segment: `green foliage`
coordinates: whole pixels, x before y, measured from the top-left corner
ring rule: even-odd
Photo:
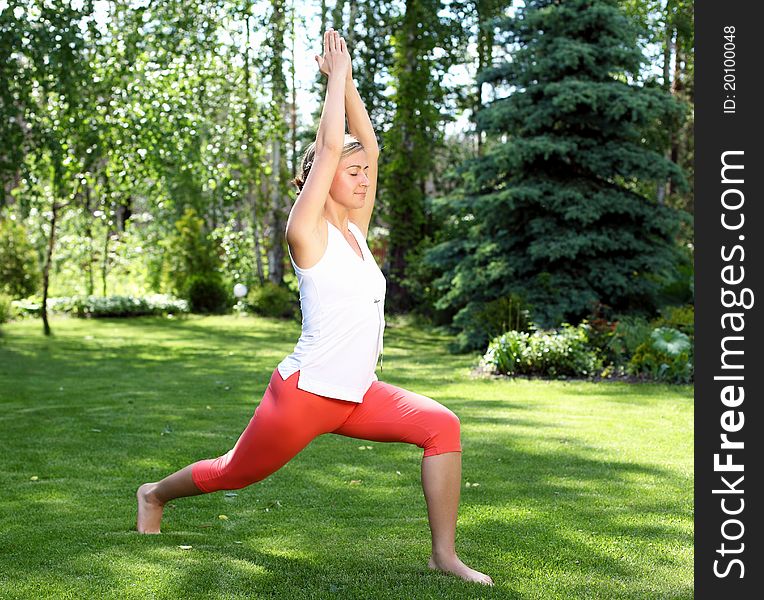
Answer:
[[[536,330],[531,333],[515,331],[510,331],[492,340],[482,360],[483,367],[490,371],[508,375],[537,375],[554,377],[571,376],[593,376],[602,366],[601,361],[588,344],[589,325],[583,323],[575,327],[564,322],[560,329],[544,330]]]
[[[693,375],[692,346],[689,336],[676,329],[665,327],[661,327],[653,330],[648,341],[639,346],[629,363],[629,372],[638,375],[647,375],[654,379],[675,383],[688,383],[692,381]]]
[[[211,234],[211,238],[221,252],[221,269],[233,282],[240,282],[253,281],[256,275],[255,258],[255,251],[252,231],[250,227],[239,229],[230,221],[226,225],[217,227]]]
[[[124,317],[189,313],[189,304],[184,300],[165,295],[156,294],[144,297],[116,296],[105,297],[97,296],[80,296],[47,298],[47,306],[49,312],[64,314],[85,318],[114,317]],[[13,302],[13,306],[21,316],[39,316],[42,306],[41,299],[27,299]]]
[[[458,59],[464,39],[465,31],[457,16],[441,10],[441,0],[420,0],[416,2],[407,2],[396,32],[392,39],[394,50],[394,63],[391,69],[395,91],[392,98],[396,108],[392,124],[386,132],[384,161],[380,169],[381,189],[391,191],[385,196],[383,204],[385,219],[390,228],[388,254],[388,308],[394,312],[409,311],[413,306],[413,300],[404,283],[406,279],[406,256],[410,249],[417,248],[425,233],[425,197],[424,182],[432,170],[434,162],[434,149],[442,145],[443,129],[440,125],[443,120],[439,107],[444,101],[449,90],[441,83],[443,75]]]
[[[279,318],[294,318],[298,314],[299,304],[297,299],[292,291],[283,286],[278,285],[271,282],[267,282],[261,286],[252,289],[248,295],[248,302],[252,311],[263,316]]]
[[[184,212],[183,216],[176,221],[175,225],[176,233],[167,241],[168,259],[170,267],[169,273],[173,287],[176,293],[188,298],[192,284],[200,288],[207,284],[193,283],[200,281],[210,281],[215,278],[220,264],[220,260],[214,243],[204,231],[204,219],[198,216],[195,209],[187,207]]]
[[[661,279],[657,278],[656,283],[659,287],[657,294],[657,304],[661,306],[687,304],[694,302],[694,260],[692,254],[686,249],[680,248],[676,270],[670,273],[665,277]]]
[[[222,314],[226,312],[232,303],[228,292],[220,277],[214,274],[194,274],[187,281],[186,293],[185,295],[188,299],[191,307],[191,311],[195,313],[212,314]]]
[[[620,368],[625,366],[641,344],[648,340],[653,328],[649,321],[644,317],[633,315],[627,315],[610,322],[603,318],[592,319],[590,323],[591,327],[589,343],[598,353],[604,364]]]
[[[510,295],[484,303],[477,302],[470,303],[455,316],[453,322],[460,330],[450,348],[454,352],[466,352],[484,348],[489,340],[502,333],[510,330],[521,331],[527,331],[531,328],[530,309],[517,295]]]
[[[10,321],[13,316],[13,310],[12,301],[11,297],[5,294],[0,293],[0,324]]]
[[[15,298],[22,298],[30,295],[38,289],[40,278],[37,256],[33,247],[28,240],[26,229],[23,225],[9,218],[0,218],[0,293],[5,293]]]
[[[686,305],[684,306],[671,306],[665,307],[660,310],[660,317],[654,321],[654,325],[658,327],[664,327],[675,328],[689,336],[692,341],[694,339],[695,319],[694,305]]]
[[[487,106],[477,114],[477,126],[489,135],[482,155],[462,166],[463,187],[435,205],[447,218],[447,236],[427,252],[427,258],[442,274],[434,282],[441,295],[437,308],[458,312],[472,304],[487,303],[511,293],[519,294],[533,307],[532,320],[546,327],[564,321],[577,322],[588,314],[592,303],[605,302],[618,312],[653,311],[660,305],[658,294],[662,285],[675,271],[680,258],[674,240],[682,217],[677,211],[640,193],[637,184],[670,181],[675,188],[687,187],[680,169],[664,157],[662,149],[644,142],[644,131],[663,121],[680,120],[684,108],[661,89],[628,83],[624,74],[638,74],[644,58],[635,41],[635,33],[614,0],[532,0],[500,24],[503,31],[520,46],[511,52],[512,60],[480,72],[478,82],[516,88],[510,95]]]

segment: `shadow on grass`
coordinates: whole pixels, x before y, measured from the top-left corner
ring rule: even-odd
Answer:
[[[630,588],[618,596],[640,598],[657,592],[639,582],[650,577],[649,565],[639,555],[651,546],[692,548],[692,537],[676,523],[692,521],[692,506],[677,502],[673,490],[692,489],[692,479],[654,465],[619,460],[577,440],[522,431],[549,428],[546,422],[510,414],[530,406],[512,401],[435,397],[462,416],[466,479],[480,482],[480,488],[463,489],[457,543],[464,560],[496,578],[494,590],[479,590],[426,570],[429,542],[425,506],[418,475],[421,450],[410,445],[374,443],[374,452],[358,452],[358,441],[331,435],[318,438],[286,466],[263,482],[240,491],[233,504],[220,493],[179,500],[168,510],[163,537],[139,536],[134,530],[134,490],[139,483],[203,458],[218,456],[232,446],[258,402],[276,363],[259,348],[243,358],[242,348],[259,343],[273,353],[289,352],[294,342],[284,335],[299,329],[293,324],[272,324],[253,332],[202,323],[140,319],[118,338],[87,339],[64,332],[55,341],[6,338],[0,352],[0,384],[14,382],[3,402],[17,457],[4,470],[47,468],[51,480],[33,489],[27,480],[9,486],[3,500],[2,554],[10,558],[17,578],[56,582],[64,569],[72,574],[64,583],[81,593],[94,580],[118,596],[147,574],[155,578],[159,597],[198,597],[229,592],[300,597],[525,597],[521,578],[530,571],[559,573],[559,596],[613,597],[612,581],[626,582]],[[415,359],[429,368],[396,370],[395,385],[436,388],[465,362],[429,345],[439,336],[393,331],[386,344],[404,365],[411,346],[421,345]],[[594,391],[572,383],[564,394],[612,398],[616,402],[650,402],[657,390],[598,386]],[[91,493],[97,481],[103,494],[92,514],[81,514],[82,494]],[[645,480],[670,493],[666,498],[640,493]],[[486,437],[469,432],[472,425],[505,425]],[[18,419],[31,403],[41,407],[39,420]],[[68,457],[76,457],[79,472],[62,478]],[[537,438],[565,445],[559,449],[533,449]],[[35,528],[12,524],[14,513],[35,521]],[[234,517],[230,526],[214,520],[224,511]],[[167,346],[174,341],[194,344],[201,349]],[[125,321],[114,320],[103,325],[121,330]],[[264,507],[278,499],[281,507],[266,513]],[[206,410],[210,396],[226,399]],[[187,553],[177,547],[189,541],[195,548]],[[238,356],[220,358],[231,347]],[[159,434],[168,422],[174,429]],[[486,414],[497,409],[506,415]]]
[[[443,586],[441,597],[465,598],[459,582],[424,569],[429,550],[425,508],[418,481],[408,473],[405,482],[397,483],[391,469],[403,461],[410,468],[419,460],[420,450],[404,444],[376,444],[376,455],[353,460],[359,453],[337,461],[338,450],[347,449],[340,436],[322,436],[287,466],[263,482],[240,491],[233,504],[220,493],[173,501],[165,520],[165,534],[156,538],[113,528],[134,516],[132,493],[138,479],[117,478],[104,483],[109,490],[110,510],[120,515],[96,519],[79,513],[77,496],[87,488],[90,474],[84,472],[79,482],[50,482],[60,491],[53,501],[31,501],[18,493],[5,501],[28,502],[30,511],[44,521],[70,524],[57,533],[43,527],[37,539],[22,527],[5,530],[3,548],[5,556],[38,555],[19,562],[14,572],[23,578],[26,563],[29,577],[55,579],[62,573],[110,581],[116,590],[154,571],[161,584],[160,597],[200,597],[224,589],[263,594],[294,590],[294,598],[322,597],[333,589],[360,597],[423,597],[421,592],[433,586]],[[609,581],[638,582],[646,576],[645,567],[614,557],[612,549],[601,550],[601,540],[634,540],[643,545],[692,546],[692,537],[671,522],[692,518],[691,508],[676,507],[669,501],[634,499],[633,475],[650,475],[661,486],[691,485],[690,481],[653,466],[599,459],[586,451],[535,452],[490,443],[468,458],[473,462],[502,448],[502,468],[483,472],[479,494],[463,493],[457,540],[461,555],[467,562],[494,575],[498,587],[481,592],[480,597],[523,597],[511,579],[502,581],[500,574],[507,571],[507,562],[585,578],[590,597],[613,597]],[[46,561],[39,553],[53,534],[64,553]],[[224,511],[235,520],[231,529],[208,522]],[[388,544],[376,545],[393,537],[410,540],[400,553]],[[265,514],[263,505],[280,498],[281,508]],[[624,544],[624,558],[640,549]],[[360,478],[362,485],[348,485],[348,477]],[[393,584],[399,596],[383,594]],[[564,486],[555,477],[565,468]],[[194,547],[189,553],[178,548],[185,543]],[[606,502],[591,503],[595,496],[606,497]],[[491,516],[498,509],[504,516]]]

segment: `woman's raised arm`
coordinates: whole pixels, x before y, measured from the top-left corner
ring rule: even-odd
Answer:
[[[324,56],[321,65],[323,71],[328,73],[328,82],[325,100],[316,137],[316,148],[314,160],[304,184],[290,213],[286,231],[287,240],[291,248],[301,255],[312,254],[311,247],[321,238],[317,228],[321,221],[326,200],[340,159],[344,141],[345,129],[345,83],[350,61],[350,57],[337,31],[329,30],[324,35]]]

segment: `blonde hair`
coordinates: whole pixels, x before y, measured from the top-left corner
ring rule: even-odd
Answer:
[[[302,189],[307,178],[315,158],[316,145],[315,141],[309,145],[304,153],[302,158],[298,176],[291,181],[297,188],[299,193]],[[341,154],[341,158],[363,149],[363,146],[357,138],[350,134],[345,134],[343,149]]]

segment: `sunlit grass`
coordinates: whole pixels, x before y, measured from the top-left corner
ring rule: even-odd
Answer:
[[[430,540],[420,480],[421,449],[411,445],[375,443],[329,435],[318,438],[284,468],[262,482],[228,496],[222,492],[174,501],[166,510],[162,536],[140,536],[134,531],[136,487],[201,458],[217,456],[230,448],[247,423],[278,361],[291,351],[300,329],[297,323],[252,318],[192,316],[186,319],[53,320],[53,338],[43,338],[40,324],[32,321],[4,324],[0,341],[0,385],[3,495],[0,501],[0,598],[384,598],[692,598],[693,541],[693,417],[692,388],[615,383],[474,379],[469,374],[475,357],[448,355],[445,336],[408,325],[388,328],[382,379],[433,397],[456,412],[462,421],[463,483],[457,546],[464,561],[492,575],[497,586],[486,590],[427,570]]]

